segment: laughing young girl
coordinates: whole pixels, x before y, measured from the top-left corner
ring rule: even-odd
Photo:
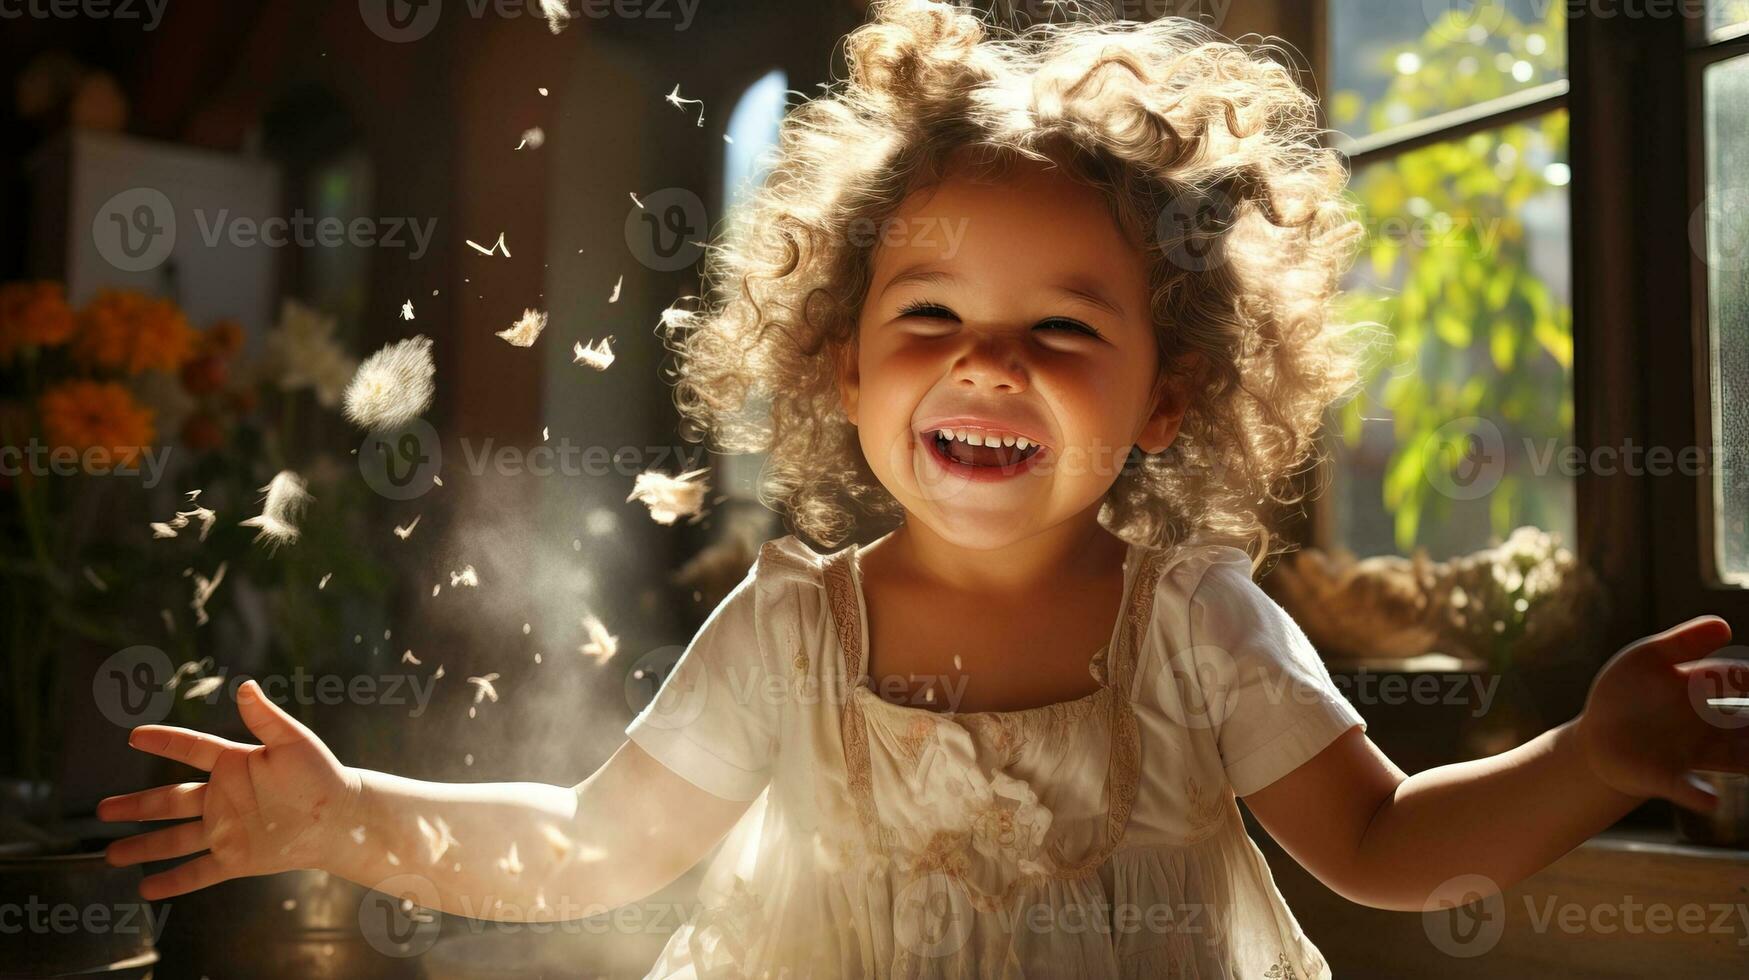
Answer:
[[[1268,508],[1309,460],[1323,411],[1353,381],[1343,334],[1326,315],[1356,234],[1337,157],[1319,145],[1314,103],[1284,67],[1189,21],[1060,25],[1004,37],[953,4],[878,3],[872,22],[847,38],[848,83],[791,111],[773,172],[712,262],[711,301],[665,318],[680,361],[679,407],[722,448],[767,453],[763,488],[797,533],[766,544],[749,574],[711,615],[613,758],[578,785],[426,783],[342,766],[318,739],[246,684],[240,706],[259,747],[160,725],[135,730],[133,745],[210,771],[210,779],[105,800],[105,819],[196,819],[112,845],[115,864],[209,852],[145,880],[144,894],[161,899],[236,876],[315,866],[449,912],[517,921],[578,915],[643,899],[721,844],[701,888],[700,909],[669,940],[650,977],[1325,977],[1330,970],[1291,916],[1241,821],[1238,797],[1293,857],[1340,894],[1372,906],[1416,911],[1514,885],[1653,795],[1705,810],[1712,800],[1686,777],[1690,768],[1745,769],[1742,731],[1710,725],[1689,701],[1691,676],[1745,680],[1698,658],[1729,640],[1723,620],[1706,616],[1628,646],[1599,672],[1582,715],[1504,754],[1406,776],[1374,746],[1300,630],[1251,580],[1270,548]]]

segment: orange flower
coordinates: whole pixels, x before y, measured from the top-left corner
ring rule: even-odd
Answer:
[[[73,340],[73,353],[76,359],[88,366],[119,371],[131,375],[150,369],[176,371],[191,353],[194,337],[185,316],[172,302],[129,291],[102,290],[78,316],[78,330]]]
[[[19,348],[30,346],[51,346],[63,343],[74,333],[75,321],[73,312],[66,302],[63,288],[59,283],[43,281],[0,284],[0,363],[8,362]]]
[[[243,327],[236,319],[227,318],[216,321],[200,335],[197,345],[198,352],[209,354],[228,359],[236,355],[242,348],[245,337]]]
[[[51,450],[65,446],[81,452],[96,448],[108,449],[115,465],[136,466],[140,454],[154,440],[153,411],[138,404],[126,387],[119,383],[77,380],[62,383],[46,390],[38,401],[45,438]]]

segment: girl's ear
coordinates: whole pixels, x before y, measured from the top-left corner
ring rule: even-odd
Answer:
[[[1162,371],[1155,385],[1149,414],[1135,443],[1146,454],[1160,453],[1170,446],[1175,440],[1194,393],[1200,384],[1203,364],[1201,354],[1193,351],[1177,356],[1170,369]]]
[[[853,337],[850,342],[839,347],[836,354],[838,383],[841,405],[848,419],[853,426],[858,424],[858,411],[860,388],[860,378],[857,361],[856,341]]]

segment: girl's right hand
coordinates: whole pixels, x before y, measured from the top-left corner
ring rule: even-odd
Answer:
[[[117,840],[105,850],[110,865],[124,866],[208,852],[143,880],[139,891],[145,900],[159,900],[236,878],[320,866],[335,853],[360,790],[359,774],[345,767],[311,731],[265,697],[258,683],[250,679],[238,688],[239,711],[246,726],[264,744],[251,746],[193,730],[161,725],[143,725],[132,730],[130,746],[208,771],[209,780],[165,786],[103,799],[96,813],[104,821],[185,820],[172,826]]]

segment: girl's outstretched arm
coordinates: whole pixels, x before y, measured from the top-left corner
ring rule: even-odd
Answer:
[[[1688,808],[1709,811],[1717,800],[1688,776],[1693,768],[1749,772],[1749,727],[1740,727],[1693,692],[1749,691],[1749,664],[1732,659],[1699,660],[1730,640],[1730,628],[1718,617],[1700,617],[1621,649],[1598,673],[1580,716],[1500,755],[1435,768],[1407,777],[1357,728],[1351,729],[1302,766],[1245,799],[1248,807],[1286,851],[1332,889],[1359,904],[1415,912],[1462,903],[1509,887],[1551,863],[1652,796],[1663,797]]]
[[[125,865],[199,854],[190,860],[143,879],[141,896],[156,901],[234,878],[304,868],[323,869],[368,887],[385,887],[426,907],[475,918],[521,921],[584,917],[643,898],[684,872],[724,835],[749,804],[717,798],[675,775],[632,743],[623,744],[599,770],[573,788],[541,783],[432,783],[343,766],[312,732],[266,698],[251,680],[239,688],[239,709],[248,728],[263,744],[249,745],[173,726],[140,726],[129,739],[134,747],[206,770],[208,780],[161,787],[103,800],[97,812],[104,821],[183,820],[175,825],[116,841],[106,851],[110,864]]]

